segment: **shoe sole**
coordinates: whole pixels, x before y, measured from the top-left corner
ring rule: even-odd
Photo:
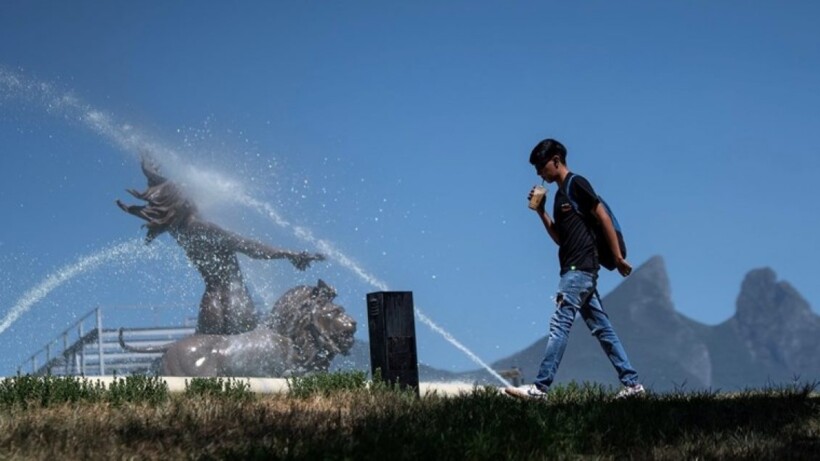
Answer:
[[[614,397],[616,398],[614,399],[626,399],[645,396],[646,394],[645,389],[644,391],[640,391],[629,394],[622,395]]]
[[[538,400],[542,398],[542,397],[531,396],[528,392],[514,387],[505,387],[504,392],[508,395],[523,400]]]

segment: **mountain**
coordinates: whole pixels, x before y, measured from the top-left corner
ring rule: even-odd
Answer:
[[[676,312],[671,297],[670,285],[663,258],[654,257],[634,271],[632,275],[609,294],[602,299],[605,310],[608,314],[622,342],[633,365],[638,371],[643,382],[654,388],[696,387],[701,388],[710,386],[712,382],[712,363],[709,349],[694,321]],[[556,378],[556,382],[579,381],[592,381],[616,385],[618,381],[615,373],[597,341],[579,317],[572,328],[568,346]],[[493,363],[494,368],[504,369],[516,366],[524,371],[526,381],[532,380],[542,359],[547,340],[544,336],[524,350]]]
[[[737,308],[735,315],[725,322],[714,327],[701,327],[701,335],[709,348],[713,364],[713,387],[732,388],[743,388],[752,383],[758,386],[768,383],[779,383],[788,382],[798,378],[802,381],[818,380],[820,376],[820,316],[813,313],[808,303],[791,285],[784,281],[777,282],[775,272],[768,268],[750,271],[744,279],[736,304]]]
[[[702,324],[675,311],[670,294],[670,285],[663,259],[657,255],[635,270],[633,274],[603,299],[604,306],[643,382],[656,390],[689,389],[714,389],[733,390],[792,382],[796,378],[805,383],[820,379],[820,318],[794,288],[786,282],[778,282],[774,271],[768,268],[752,270],[745,276],[736,305],[736,313],[724,323],[714,326]],[[618,386],[615,373],[596,341],[579,318],[572,329],[568,347],[557,376],[557,382],[578,381],[594,381]],[[491,364],[496,370],[516,366],[525,370],[525,381],[533,380],[547,341],[545,336],[526,349]],[[489,373],[472,372],[479,380],[489,382]]]
[[[603,298],[604,307],[621,339],[632,362],[645,384],[656,390],[691,389],[711,389],[734,390],[791,382],[797,378],[802,382],[820,381],[820,316],[814,313],[805,299],[787,282],[778,280],[771,268],[752,269],[744,278],[736,304],[736,311],[732,318],[716,326],[702,324],[675,311],[670,292],[670,284],[663,259],[656,255],[639,267],[613,291]],[[555,382],[590,381],[618,386],[615,372],[599,345],[579,317],[571,330],[568,346]],[[526,348],[491,364],[494,370],[506,370],[516,367],[523,372],[525,382],[531,381],[537,372],[546,344],[546,337],[542,337]],[[484,369],[455,373],[420,365],[420,379],[428,381],[455,380],[496,384],[496,380]],[[338,358],[332,369],[370,369],[369,344],[358,340],[349,357]]]

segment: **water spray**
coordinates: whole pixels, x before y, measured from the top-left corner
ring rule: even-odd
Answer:
[[[354,273],[367,283],[380,291],[390,291],[388,285],[363,269],[360,265],[351,259],[326,240],[316,238],[309,229],[293,225],[286,220],[274,209],[268,204],[256,200],[247,196],[239,197],[240,202],[268,217],[278,226],[289,229],[299,238],[313,245],[330,258]],[[419,320],[440,335],[452,345],[464,353],[474,362],[483,368],[506,386],[510,386],[509,382],[502,377],[487,364],[465,346],[426,315],[416,306],[415,313]]]
[[[388,291],[387,284],[367,272],[358,264],[326,240],[316,238],[309,229],[290,223],[269,204],[249,196],[237,182],[228,180],[223,175],[198,169],[183,161],[176,151],[152,140],[128,124],[118,124],[108,115],[68,93],[61,93],[50,84],[28,80],[17,74],[0,68],[0,95],[23,95],[36,98],[38,103],[51,113],[58,113],[69,119],[80,123],[125,151],[134,154],[150,151],[174,176],[188,179],[189,185],[199,183],[207,177],[208,188],[218,185],[219,192],[260,213],[282,228],[289,230],[298,238],[313,245],[330,258],[354,273],[364,281],[379,290]],[[60,270],[23,295],[0,323],[0,335],[21,315],[50,292],[73,277],[130,252],[146,250],[142,242],[130,242],[98,252],[83,258],[76,263]],[[471,351],[428,317],[416,306],[415,315],[426,325],[505,385],[510,386],[508,382]]]
[[[142,239],[136,239],[121,244],[112,246],[81,258],[74,263],[59,269],[47,277],[41,282],[23,294],[0,322],[0,335],[23,314],[29,310],[32,306],[44,298],[52,291],[78,275],[89,271],[109,262],[127,257],[135,259],[158,254],[154,248],[146,246]]]

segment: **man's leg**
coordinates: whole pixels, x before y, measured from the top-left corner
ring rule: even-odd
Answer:
[[[633,386],[639,383],[637,373],[629,362],[626,352],[608,317],[604,310],[597,291],[595,291],[593,295],[589,297],[580,310],[581,315],[591,332],[598,340],[605,353],[616,370],[620,381],[626,386]]]
[[[561,303],[556,310],[551,318],[547,345],[545,351],[545,355],[540,366],[535,382],[539,389],[546,391],[553,381],[567,346],[567,340],[577,311],[576,307],[565,303]]]
[[[591,293],[590,289],[592,277],[587,274],[575,271],[570,271],[563,275],[559,284],[556,302],[556,310],[551,318],[549,335],[544,358],[541,364],[535,382],[536,386],[543,391],[547,390],[552,383],[566,349],[568,337],[577,312]]]

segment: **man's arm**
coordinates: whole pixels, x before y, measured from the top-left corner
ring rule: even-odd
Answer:
[[[606,211],[603,204],[599,202],[594,209],[594,214],[602,226],[612,252],[615,258],[616,265],[620,274],[625,277],[631,273],[632,267],[625,259],[621,253],[617,237],[617,234],[608,213]]]
[[[553,221],[543,208],[541,210],[537,210],[544,226],[550,236],[555,243],[559,246],[561,245],[560,239],[556,229]]]
[[[554,222],[551,218],[547,213],[545,209],[545,206],[547,199],[546,193],[538,208],[534,210],[538,214],[541,219],[544,226],[550,236],[555,243],[559,246],[561,245],[559,236],[556,228],[555,227]],[[531,191],[528,199],[529,201],[532,197],[533,192]]]

